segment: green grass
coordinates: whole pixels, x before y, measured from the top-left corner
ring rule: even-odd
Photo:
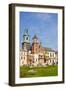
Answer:
[[[23,66],[21,67],[20,68],[20,76],[21,78],[26,77],[44,77],[48,76],[46,77],[51,76],[57,76],[58,74],[58,66],[53,66],[41,67],[34,67],[30,68],[30,67]],[[28,71],[32,70],[36,72],[33,73]]]

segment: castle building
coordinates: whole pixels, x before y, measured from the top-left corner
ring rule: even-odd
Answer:
[[[30,36],[28,32],[28,29],[26,29],[23,35],[22,49],[20,49],[20,66],[26,65],[27,66],[39,66],[50,65],[54,65],[58,64],[58,52],[57,52],[54,50],[50,48],[43,47],[41,43],[39,41],[36,35],[34,35],[34,37],[32,39],[32,45],[30,45]]]
[[[24,35],[23,33],[23,38],[22,49],[29,50],[30,50],[30,37],[28,31],[28,29],[26,29]]]

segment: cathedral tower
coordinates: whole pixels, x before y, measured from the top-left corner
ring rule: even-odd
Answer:
[[[32,46],[32,53],[36,54],[39,53],[39,46],[38,39],[36,35],[33,35],[35,36],[31,39],[33,39]]]
[[[30,37],[28,31],[28,29],[26,29],[23,35],[23,39],[22,48],[28,50],[30,50]]]

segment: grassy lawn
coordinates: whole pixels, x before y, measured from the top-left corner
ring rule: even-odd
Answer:
[[[30,68],[30,67],[23,66],[21,67],[20,68],[20,76],[21,78],[26,77],[40,77],[53,76],[57,76],[58,74],[58,66],[54,66],[40,67],[34,67]]]

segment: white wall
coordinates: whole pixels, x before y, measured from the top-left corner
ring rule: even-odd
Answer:
[[[40,4],[53,5],[65,5],[66,6],[65,4],[66,2],[65,3],[66,0],[0,0],[0,90],[2,89],[3,90],[35,90],[33,89],[38,90],[59,90],[60,89],[61,90],[65,90],[66,84],[62,84],[48,85],[33,86],[31,86],[27,87],[29,86],[23,87],[13,87],[15,88],[8,86],[8,52],[9,54],[8,49],[8,4],[10,3],[14,3],[12,2],[17,3],[30,3],[34,4],[32,3],[36,4]]]

